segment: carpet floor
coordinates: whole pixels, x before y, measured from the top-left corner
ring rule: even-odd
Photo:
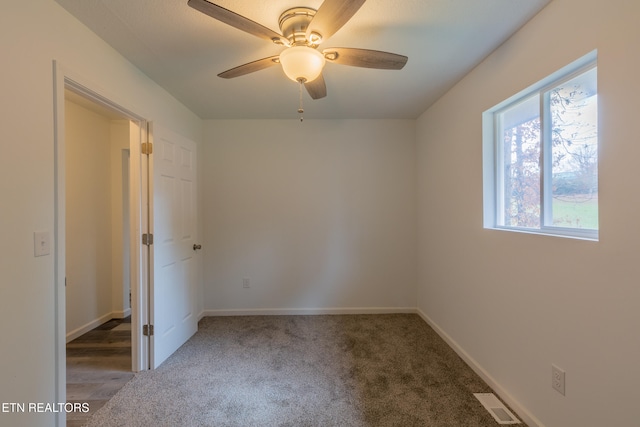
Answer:
[[[472,394],[492,391],[419,316],[412,314],[384,315],[270,316],[209,317],[201,319],[198,332],[156,370],[138,373],[107,403],[91,417],[87,426],[243,426],[371,426],[494,427],[498,424]]]

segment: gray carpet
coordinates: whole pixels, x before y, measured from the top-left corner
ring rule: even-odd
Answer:
[[[489,388],[418,315],[410,314],[388,315],[278,316],[209,317],[200,322],[199,331],[157,370],[139,373],[89,420],[89,426],[347,426],[498,426],[490,415],[473,396],[473,392],[492,392]]]

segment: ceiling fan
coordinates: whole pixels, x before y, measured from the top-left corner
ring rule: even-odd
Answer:
[[[327,95],[326,86],[322,71],[326,61],[342,65],[379,69],[401,70],[408,60],[407,56],[374,50],[351,48],[328,48],[321,51],[316,50],[320,44],[338,31],[358,10],[366,0],[325,0],[317,10],[307,7],[297,7],[286,10],[278,17],[281,34],[234,12],[206,0],[188,0],[189,6],[215,19],[260,38],[287,47],[280,54],[257,60],[232,68],[217,75],[223,78],[233,78],[281,64],[286,75],[292,80],[304,86],[312,99],[320,99]]]

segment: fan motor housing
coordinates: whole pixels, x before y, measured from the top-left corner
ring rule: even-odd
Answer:
[[[316,10],[308,7],[296,7],[287,10],[282,13],[279,19],[279,26],[284,36],[288,39],[292,46],[302,46],[317,47],[322,40],[321,35],[313,32],[307,40],[306,32],[309,24],[316,13]]]

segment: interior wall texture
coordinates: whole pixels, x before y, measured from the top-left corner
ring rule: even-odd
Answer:
[[[202,121],[85,27],[52,0],[36,0],[28,2],[0,2],[0,52],[3,56],[0,110],[2,125],[2,145],[5,155],[0,156],[0,194],[3,200],[0,212],[0,281],[0,310],[7,321],[1,324],[2,348],[0,355],[0,402],[56,402],[55,292],[54,236],[55,224],[55,172],[53,70],[54,60],[82,83],[128,109],[150,120],[156,121],[198,143],[202,142]],[[16,426],[55,426],[56,413],[42,413],[0,413],[0,424]],[[33,231],[49,231],[52,251],[49,256],[34,257]]]
[[[205,314],[291,312],[306,312],[415,309],[415,256],[416,252],[415,183],[415,120],[262,120],[212,120],[205,123],[204,171],[205,257]],[[250,279],[250,288],[243,288],[243,279]]]
[[[128,120],[112,120],[110,122],[110,165],[111,232],[112,278],[111,313],[114,318],[123,318],[130,314],[130,302],[129,298],[130,292],[130,224],[129,157],[131,134],[139,131],[139,127],[135,124]]]
[[[112,312],[112,284],[114,268],[114,255],[112,250],[111,167],[110,155],[111,135],[111,124],[109,119],[69,101],[65,105],[66,181],[66,329],[68,334],[96,321]]]
[[[66,325],[67,341],[114,317],[123,318],[129,308],[129,252],[125,250],[125,242],[129,246],[129,236],[125,234],[125,226],[123,206],[124,198],[128,199],[129,193],[123,187],[123,169],[129,165],[123,163],[123,150],[129,150],[130,130],[130,120],[114,120],[70,101],[65,101],[66,210]]]
[[[640,231],[638,194],[640,146],[636,127],[639,91],[640,3],[633,1],[554,0],[417,120],[419,255],[418,309],[474,364],[501,387],[499,391],[540,426],[571,426],[637,425],[637,388],[640,383],[640,342],[637,331],[640,324],[640,270],[638,238]],[[482,168],[482,112],[593,50],[598,50],[599,133],[599,188],[600,238],[597,242],[483,229]],[[566,397],[551,388],[551,364],[566,370]]]

